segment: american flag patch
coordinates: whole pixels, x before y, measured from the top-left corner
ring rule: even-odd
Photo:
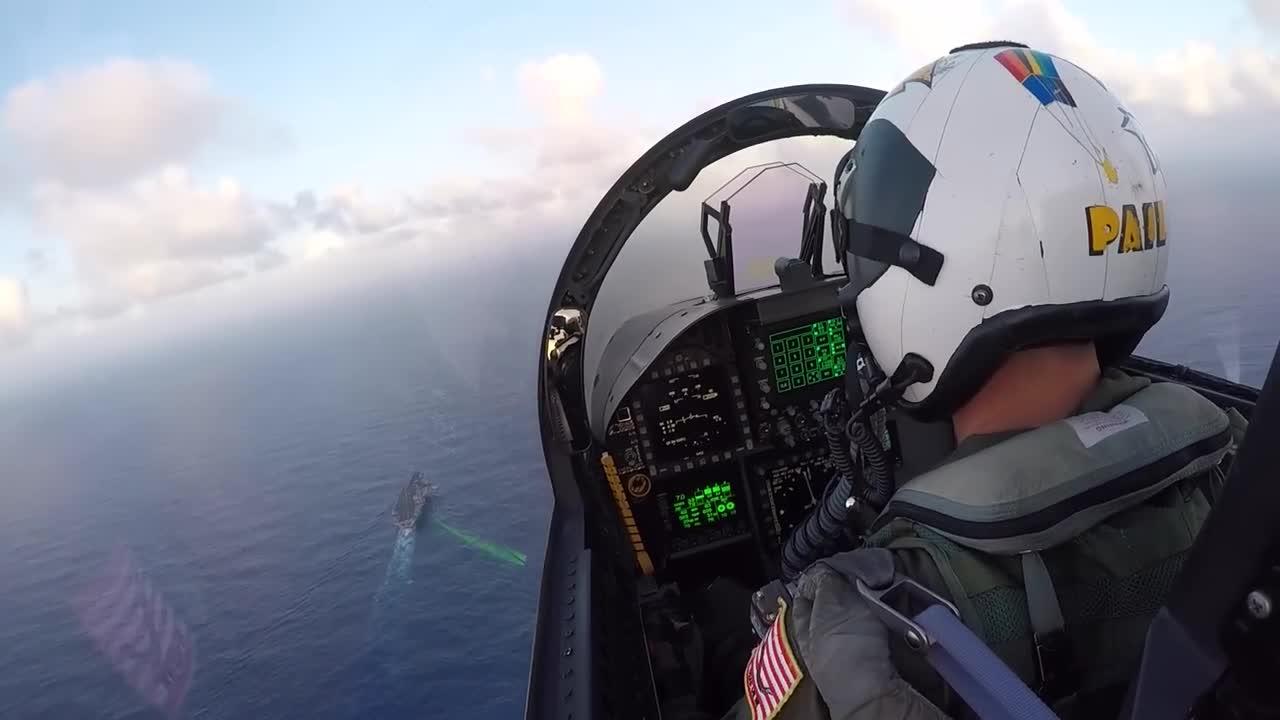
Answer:
[[[744,674],[745,697],[750,708],[752,720],[772,720],[803,678],[804,674],[796,660],[786,635],[785,622],[786,603],[779,598],[779,610],[775,620],[761,642],[752,652]]]
[[[117,547],[106,567],[76,598],[74,605],[82,626],[97,648],[143,699],[171,717],[176,717],[191,686],[194,668],[194,647],[190,633],[140,570],[127,550]]]

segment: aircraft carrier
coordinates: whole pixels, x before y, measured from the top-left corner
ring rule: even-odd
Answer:
[[[426,481],[421,472],[414,472],[408,483],[402,491],[395,506],[392,511],[392,519],[396,527],[403,529],[412,529],[416,527],[431,492],[431,487]]]

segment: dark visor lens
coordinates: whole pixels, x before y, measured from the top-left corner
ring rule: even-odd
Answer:
[[[935,283],[942,264],[942,254],[913,240],[910,235],[923,209],[927,194],[935,176],[934,166],[914,146],[895,124],[883,118],[877,118],[868,123],[862,131],[848,161],[854,167],[840,189],[839,207],[845,218],[844,236],[847,242],[846,269],[851,286],[848,291],[859,293],[874,284],[892,265],[904,268],[920,281],[930,285]]]
[[[855,297],[874,284],[889,268],[889,264],[858,256],[851,253],[846,253],[846,267],[849,287],[847,291]]]

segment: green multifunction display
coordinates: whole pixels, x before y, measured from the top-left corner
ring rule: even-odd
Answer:
[[[732,489],[728,481],[712,483],[689,491],[675,493],[673,504],[674,513],[681,527],[686,530],[705,527],[736,515],[736,506]]]
[[[782,393],[802,388],[844,375],[846,366],[845,339],[841,319],[837,317],[779,332],[770,334],[769,339],[774,379],[777,392]]]

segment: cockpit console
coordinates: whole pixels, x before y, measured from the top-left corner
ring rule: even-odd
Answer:
[[[631,385],[616,392],[618,399],[604,431],[604,445],[616,466],[640,541],[659,569],[712,550],[742,543],[758,554],[766,567],[774,567],[783,540],[816,504],[837,472],[829,455],[820,408],[823,397],[846,378],[845,321],[836,302],[835,280],[802,293],[740,298],[703,315],[670,340]]]

